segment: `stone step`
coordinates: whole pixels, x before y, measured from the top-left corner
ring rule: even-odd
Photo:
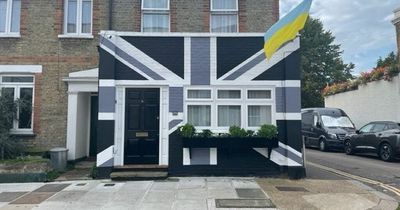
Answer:
[[[168,172],[160,171],[119,171],[117,172],[112,172],[110,176],[112,180],[122,181],[139,180],[153,180],[166,179],[168,176]]]
[[[140,165],[134,164],[131,165],[117,166],[114,167],[113,171],[117,172],[128,171],[155,171],[166,172],[168,171],[168,167],[167,165],[163,165],[145,164]]]

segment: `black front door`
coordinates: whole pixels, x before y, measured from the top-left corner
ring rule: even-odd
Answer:
[[[159,89],[153,88],[126,88],[126,94],[125,127],[125,137],[124,164],[157,164],[159,155],[159,104],[160,102]]]

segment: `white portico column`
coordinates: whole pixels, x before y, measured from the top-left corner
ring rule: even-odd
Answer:
[[[77,138],[76,133],[77,135],[77,119],[78,99],[78,92],[74,92],[70,91],[68,93],[68,105],[67,126],[67,142],[68,156],[68,160],[75,160],[76,158],[76,150],[75,152],[77,141],[76,143]]]

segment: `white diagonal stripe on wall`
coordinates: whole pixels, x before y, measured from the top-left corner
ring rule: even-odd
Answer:
[[[276,120],[301,120],[301,113],[276,113],[275,116]]]
[[[114,150],[114,146],[111,146],[101,152],[97,154],[97,158],[96,158],[97,160],[96,165],[97,167],[100,166],[114,157],[113,150]]]

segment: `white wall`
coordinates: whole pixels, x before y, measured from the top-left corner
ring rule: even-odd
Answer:
[[[75,157],[75,159],[77,159],[88,156],[88,152],[90,128],[89,126],[90,120],[90,93],[80,92],[78,95],[77,110],[76,131]]]
[[[350,91],[326,97],[325,98],[325,107],[329,107],[340,108],[344,110],[355,124],[357,129],[369,122],[372,121],[384,120],[400,122],[400,76],[396,76],[391,82],[382,80],[368,83],[365,85],[360,85],[358,90]]]

